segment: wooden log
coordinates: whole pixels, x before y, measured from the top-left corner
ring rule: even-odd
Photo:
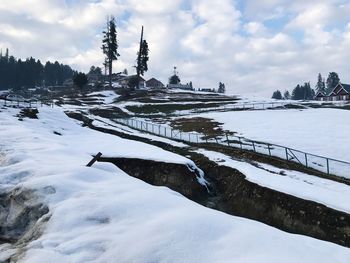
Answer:
[[[98,160],[102,155],[101,151],[100,153],[99,151],[96,156],[94,156],[92,160],[85,166],[90,167],[97,161],[98,161]]]

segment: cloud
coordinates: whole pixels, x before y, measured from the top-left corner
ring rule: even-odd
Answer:
[[[319,71],[326,77],[329,71],[337,71],[343,83],[350,82],[350,77],[347,73],[350,68],[347,62],[350,58],[350,24],[348,24],[348,14],[350,10],[350,2],[343,0],[296,1],[278,0],[223,0],[219,1],[203,0],[86,0],[69,1],[59,0],[5,0],[0,2],[0,48],[9,47],[12,54],[22,58],[33,56],[44,61],[48,59],[68,63],[78,70],[87,71],[91,65],[102,66],[103,56],[100,48],[103,29],[107,15],[115,15],[117,23],[120,59],[114,65],[115,71],[121,71],[126,68],[133,73],[141,27],[145,25],[145,37],[149,43],[150,53],[149,72],[146,73],[146,78],[155,76],[165,82],[171,74],[173,66],[177,66],[182,80],[186,82],[192,81],[195,87],[204,87],[217,88],[219,82],[224,82],[229,92],[234,93],[270,96],[275,89],[292,89],[296,84],[308,81],[315,82]]]
[[[251,35],[258,36],[262,36],[267,34],[268,30],[264,25],[263,23],[252,21],[253,22],[249,22],[244,25],[244,30]]]

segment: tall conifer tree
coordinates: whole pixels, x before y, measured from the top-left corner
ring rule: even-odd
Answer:
[[[118,48],[117,35],[115,19],[112,15],[112,17],[107,19],[107,27],[105,31],[103,31],[102,49],[104,54],[105,54],[105,67],[108,67],[109,81],[109,85],[111,89],[112,86],[112,79],[113,61],[117,60],[117,59],[120,55],[118,52]]]
[[[149,49],[147,41],[143,39],[143,37],[144,27],[142,26],[141,32],[141,36],[140,40],[139,49],[137,56],[137,63],[136,67],[137,77],[136,86],[138,89],[140,78],[140,76],[143,76],[144,74],[148,69],[148,62],[149,58],[148,53],[149,53]]]
[[[321,75],[321,73],[319,73],[317,83],[315,89],[316,87],[316,92],[320,92],[324,93],[326,92],[325,88],[325,84],[323,79]]]

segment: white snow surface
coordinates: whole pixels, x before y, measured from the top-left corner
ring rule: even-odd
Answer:
[[[292,170],[280,169],[270,165],[261,163],[256,163],[256,166],[246,162],[239,161],[221,153],[200,149],[195,152],[201,153],[211,160],[216,162],[220,165],[224,165],[236,169],[246,176],[246,179],[259,185],[272,189],[307,200],[318,202],[336,210],[350,213],[350,204],[346,201],[350,199],[350,187],[345,184],[295,171]],[[285,175],[280,174],[281,172]]]
[[[164,143],[177,147],[189,147],[189,145],[179,142],[165,138],[147,133],[148,132],[142,132],[138,130],[130,128],[127,126],[119,124],[113,121],[106,118],[99,117],[94,115],[90,115],[89,117],[94,120],[93,123],[94,126],[108,129],[120,132],[127,134],[149,139],[153,141],[163,142]]]
[[[304,262],[350,263],[350,249],[308,237],[286,233],[254,221],[228,215],[199,205],[164,187],[154,187],[129,176],[112,164],[98,163],[90,168],[84,166],[91,158],[90,154],[102,151],[113,156],[144,157],[188,163],[188,159],[169,153],[158,148],[100,133],[79,126],[76,122],[69,119],[58,109],[40,108],[39,120],[25,119],[21,122],[12,116],[18,112],[13,109],[0,110],[0,144],[5,156],[0,165],[0,186],[5,187],[20,187],[34,189],[49,206],[51,217],[42,236],[29,244],[21,262],[31,263],[62,262],[224,262],[258,262],[262,263],[281,262],[287,263]],[[61,132],[63,136],[55,135],[53,131]],[[56,189],[48,191],[48,185]]]
[[[98,99],[103,99],[105,104],[109,104],[113,103],[116,98],[120,97],[120,95],[118,95],[112,90],[104,90],[106,91],[101,91],[93,92],[86,95],[91,96],[99,96]]]
[[[201,114],[200,116],[211,118],[223,124],[224,129],[236,132],[240,135],[247,138],[272,143],[323,156],[350,162],[350,157],[349,153],[350,145],[350,121],[350,111],[346,110],[326,108],[314,109],[296,110],[292,109],[286,110],[270,110],[252,111],[230,112],[208,113]]]

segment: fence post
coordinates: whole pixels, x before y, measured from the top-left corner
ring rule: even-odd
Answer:
[[[327,174],[330,174],[329,167],[329,160],[330,159],[326,158],[327,162]]]
[[[229,139],[227,133],[225,133],[227,141],[228,146],[230,146]]]
[[[96,156],[94,156],[92,160],[85,166],[90,167],[97,161],[98,161],[98,160],[102,155],[101,151],[100,153],[99,151]]]
[[[148,122],[146,122],[146,130],[148,133]]]
[[[285,148],[286,158],[287,161],[289,161],[287,148]]]
[[[271,152],[270,145],[269,143],[268,146],[269,156],[271,156]]]
[[[161,125],[159,123],[158,128],[158,135],[160,135],[161,131]]]
[[[172,140],[173,136],[173,129],[170,128],[170,134],[172,136],[170,136]]]
[[[191,133],[189,133],[189,142],[191,142]]]
[[[305,152],[305,159],[306,167],[308,167],[308,163],[307,154]]]
[[[240,144],[240,148],[243,149],[241,138],[242,137],[238,137],[239,139]]]
[[[252,143],[253,146],[254,152],[256,152],[255,144],[253,140]]]

